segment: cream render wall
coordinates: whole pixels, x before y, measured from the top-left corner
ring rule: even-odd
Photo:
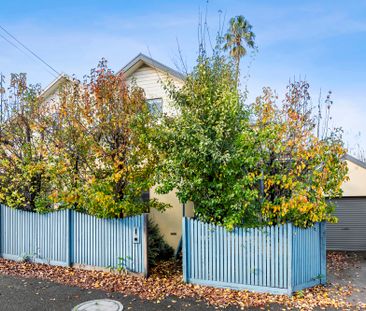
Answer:
[[[159,212],[154,209],[150,212],[151,219],[159,225],[160,230],[163,235],[166,242],[175,249],[177,248],[182,232],[182,218],[183,212],[182,205],[179,201],[174,191],[164,195],[159,195],[155,193],[155,186],[150,191],[150,198],[155,198],[161,202],[170,204],[172,206],[163,212]],[[185,208],[186,216],[193,217],[193,203],[188,203]]]
[[[347,197],[351,196],[366,196],[366,169],[348,160],[346,160],[348,166],[349,172],[348,171],[349,181],[344,182],[342,186],[343,194],[343,196]]]

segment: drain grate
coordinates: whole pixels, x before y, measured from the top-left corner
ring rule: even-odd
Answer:
[[[84,302],[76,306],[71,310],[73,311],[122,311],[123,309],[123,305],[119,302],[114,300],[106,299],[101,299],[97,300],[93,300]]]

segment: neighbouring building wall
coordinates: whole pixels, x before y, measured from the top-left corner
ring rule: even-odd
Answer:
[[[349,179],[350,180],[345,182],[342,186],[343,192],[343,196],[347,197],[352,196],[366,196],[366,169],[348,160],[346,160],[348,167],[349,171],[348,173]]]

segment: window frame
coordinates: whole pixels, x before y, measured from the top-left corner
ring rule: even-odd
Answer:
[[[146,99],[146,103],[147,103],[149,110],[152,114],[158,114],[163,113],[163,104],[164,102],[162,97],[156,97],[152,98]],[[152,106],[153,103],[157,101],[159,101],[160,108],[159,106],[155,104],[155,107],[159,108],[157,109],[153,107]]]

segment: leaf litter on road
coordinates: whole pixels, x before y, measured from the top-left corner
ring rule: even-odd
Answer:
[[[156,302],[169,298],[172,302],[179,298],[185,298],[190,297],[220,308],[231,306],[236,306],[243,309],[249,307],[265,308],[272,304],[280,304],[287,310],[297,309],[304,310],[335,308],[346,310],[366,310],[366,304],[358,303],[350,303],[347,299],[355,289],[352,284],[345,285],[329,284],[325,286],[318,286],[295,293],[292,297],[284,295],[275,295],[209,287],[183,283],[182,277],[181,263],[174,261],[161,262],[152,269],[150,277],[146,279],[140,276],[93,270],[85,270],[81,269],[46,265],[26,262],[18,262],[0,259],[0,273],[25,278],[38,278],[63,284],[89,289],[99,289],[110,292],[120,292],[126,295],[134,295],[143,299],[152,300]],[[328,257],[329,266],[334,264],[333,259]],[[337,255],[334,260],[339,261]]]

